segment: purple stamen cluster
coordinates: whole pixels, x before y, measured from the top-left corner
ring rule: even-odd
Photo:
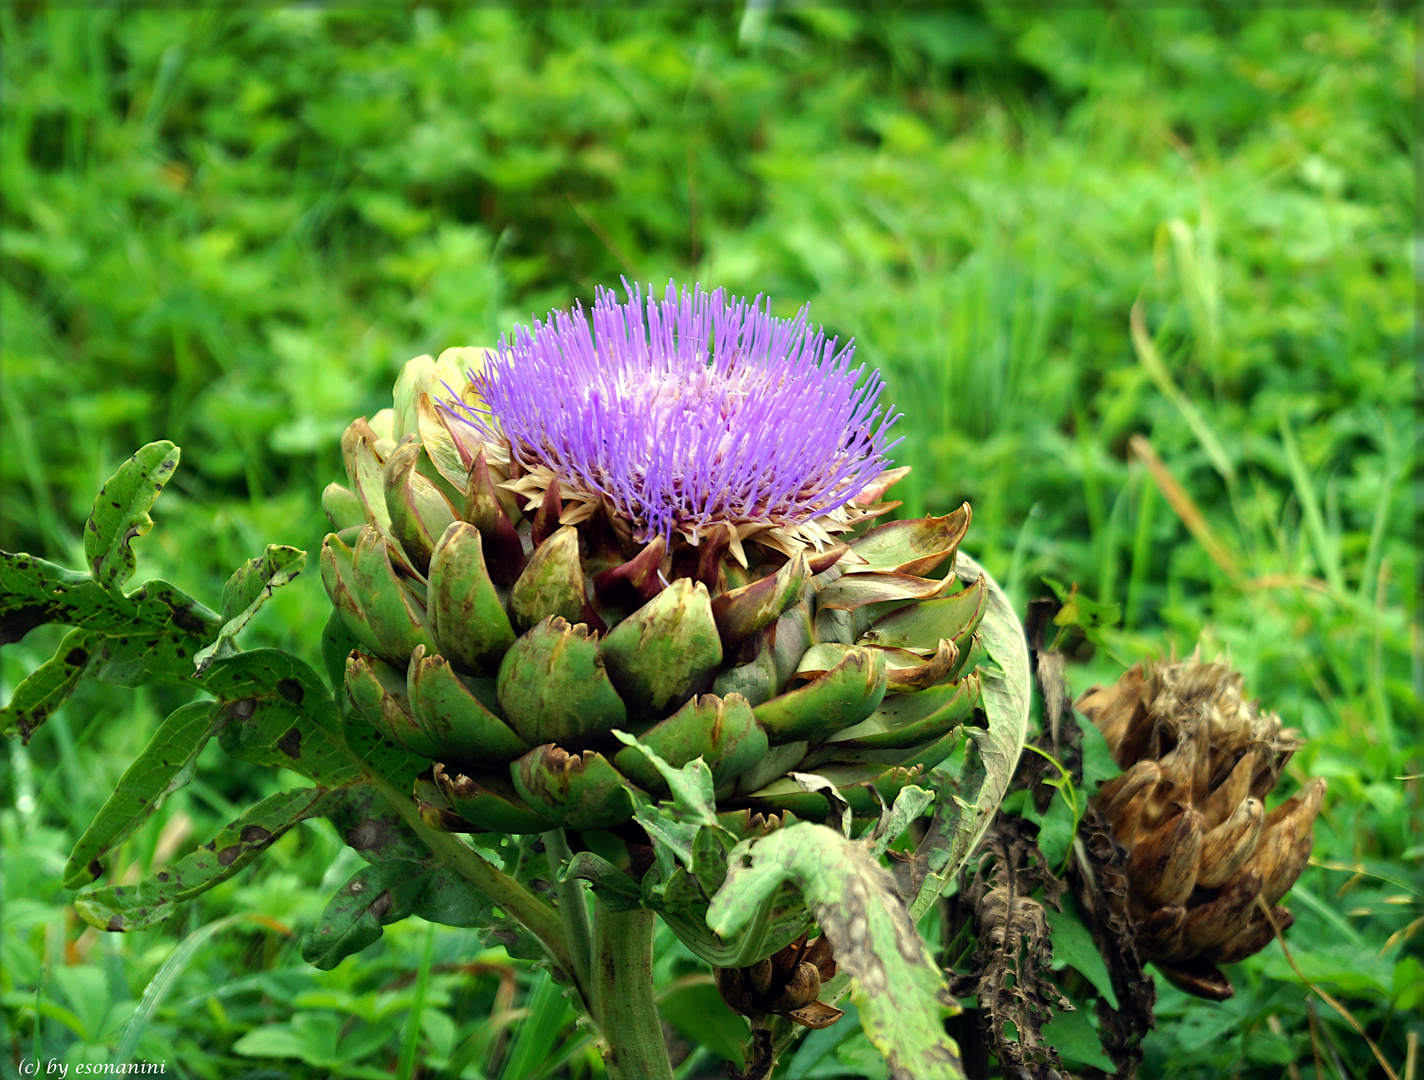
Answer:
[[[600,494],[644,539],[679,532],[695,539],[719,525],[797,526],[849,503],[888,465],[886,435],[894,420],[877,403],[884,385],[878,373],[850,367],[854,342],[841,346],[807,323],[806,307],[789,320],[771,317],[770,302],[677,288],[670,282],[661,302],[632,288],[623,304],[609,290],[598,290],[589,321],[580,305],[516,330],[513,344],[501,337],[497,358],[473,378],[489,412],[469,411],[463,418],[489,438],[506,437],[514,456],[526,467],[547,466],[566,488]]]

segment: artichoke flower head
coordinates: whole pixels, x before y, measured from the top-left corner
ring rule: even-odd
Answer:
[[[801,313],[776,319],[765,302],[669,286],[662,299],[600,291],[591,311],[554,312],[491,349],[456,349],[411,361],[398,378],[393,408],[352,424],[342,440],[348,483],[329,487],[323,501],[334,528],[322,548],[323,581],[354,647],[345,666],[351,708],[432,766],[417,790],[427,820],[453,830],[522,833],[569,827],[591,844],[608,835],[632,837],[633,792],[666,797],[666,782],[647,754],[613,735],[627,731],[674,768],[701,757],[712,773],[720,821],[738,837],[777,828],[792,816],[825,820],[831,805],[820,789],[788,774],[813,772],[834,786],[858,820],[869,821],[905,786],[948,756],[979,699],[977,627],[985,609],[984,581],[964,586],[950,572],[970,511],[870,526],[895,505],[884,494],[904,473],[887,460],[894,417],[881,404],[881,378],[852,365],[853,345],[830,340]]]

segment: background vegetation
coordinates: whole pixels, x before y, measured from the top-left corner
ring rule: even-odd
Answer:
[[[339,473],[338,434],[351,417],[380,408],[399,364],[416,353],[478,342],[608,282],[690,280],[773,296],[784,314],[802,303],[883,370],[901,408],[908,512],[973,503],[972,549],[1022,603],[1058,579],[1121,608],[1122,620],[1073,677],[1079,690],[1146,654],[1227,649],[1253,692],[1311,739],[1289,772],[1330,777],[1313,863],[1293,893],[1292,964],[1276,945],[1233,971],[1238,997],[1214,1006],[1163,988],[1143,1075],[1180,1078],[1383,1075],[1362,1037],[1309,984],[1345,1006],[1400,1075],[1416,1076],[1424,994],[1424,719],[1412,505],[1410,18],[1387,7],[1251,10],[1233,5],[1036,12],[968,4],[872,16],[831,10],[525,12],[464,6],[224,9],[3,5],[3,428],[1,545],[77,565],[79,530],[100,482],[143,441],[171,437],[185,453],[139,567],[211,599],[231,569],[270,542],[320,546],[319,490]],[[28,746],[9,744],[1,767],[3,1070],[29,1058],[161,1060],[188,1077],[555,1076],[599,1071],[556,986],[459,933],[410,921],[328,974],[302,964],[293,937],[351,868],[335,835],[311,828],[285,838],[258,870],[207,894],[162,929],[102,936],[77,924],[57,879],[69,847],[179,692],[86,686]],[[207,772],[123,848],[112,877],[134,877],[188,849],[280,779],[234,765]],[[683,1075],[719,1075],[734,1018],[715,1012],[708,976],[668,941],[660,973],[666,1017],[697,1049]],[[311,573],[270,602],[250,638],[312,653],[327,603]],[[816,1036],[790,1064],[788,1077],[884,1076],[851,1019]],[[4,653],[2,696],[54,646],[38,633]]]

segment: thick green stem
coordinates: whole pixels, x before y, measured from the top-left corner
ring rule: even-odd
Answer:
[[[601,902],[595,904],[593,969],[591,977],[594,1013],[605,1043],[604,1057],[609,1080],[672,1080],[673,1074],[653,993],[652,959],[655,915],[649,911],[611,912]]]
[[[432,852],[482,892],[499,908],[520,923],[539,940],[554,962],[566,972],[575,972],[575,968],[558,911],[525,888],[517,881],[494,866],[452,834],[431,828],[423,820],[415,803],[379,775],[369,772],[370,781],[391,803]]]
[[[587,1003],[590,998],[589,982],[591,965],[592,941],[584,883],[578,879],[564,880],[561,875],[572,859],[572,853],[563,829],[556,829],[542,835],[552,878],[556,885],[559,911],[573,966],[572,973],[578,988]]]

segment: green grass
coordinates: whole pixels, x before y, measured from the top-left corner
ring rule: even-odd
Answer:
[[[97,485],[141,442],[171,437],[185,452],[139,567],[210,599],[233,567],[271,541],[317,550],[324,527],[316,498],[339,470],[338,435],[350,417],[378,409],[399,364],[416,353],[476,342],[621,277],[657,283],[674,276],[772,296],[783,314],[802,303],[885,373],[903,419],[907,512],[974,505],[971,548],[1022,604],[1056,578],[1123,607],[1125,620],[1072,677],[1080,689],[1150,652],[1228,649],[1251,691],[1310,737],[1289,775],[1330,777],[1313,867],[1295,890],[1292,953],[1302,972],[1353,1012],[1397,1072],[1424,1029],[1424,804],[1415,514],[1410,252],[1413,23],[1390,8],[1242,11],[1229,6],[1035,13],[970,5],[872,18],[841,9],[775,13],[657,10],[519,14],[498,8],[196,10],[13,5],[0,9],[3,424],[1,546],[78,564],[78,533]],[[454,932],[405,923],[330,974],[302,966],[293,940],[273,925],[233,921],[167,970],[183,937],[237,912],[260,911],[293,931],[311,922],[346,863],[335,836],[311,828],[283,840],[261,868],[206,895],[165,928],[126,936],[82,932],[57,881],[68,848],[177,695],[89,686],[1,766],[4,897],[0,996],[4,1053],[105,1061],[120,1042],[200,1077],[374,1075],[415,1059],[418,1075],[514,1076],[536,1058],[566,1073],[595,1068],[570,1017],[533,976]],[[1216,1007],[1164,990],[1144,1076],[1365,1076],[1378,1067],[1360,1035],[1304,985],[1276,945],[1233,972],[1239,997]],[[177,795],[120,852],[115,878],[186,851],[279,779],[226,762]],[[326,599],[313,575],[277,593],[248,638],[313,654]],[[1197,507],[1185,521],[1131,445],[1142,436]],[[4,695],[54,644],[38,632],[3,656]],[[806,1075],[872,1076],[852,1039]],[[169,992],[145,1012],[139,995],[160,970]],[[670,955],[665,984],[694,970]]]

